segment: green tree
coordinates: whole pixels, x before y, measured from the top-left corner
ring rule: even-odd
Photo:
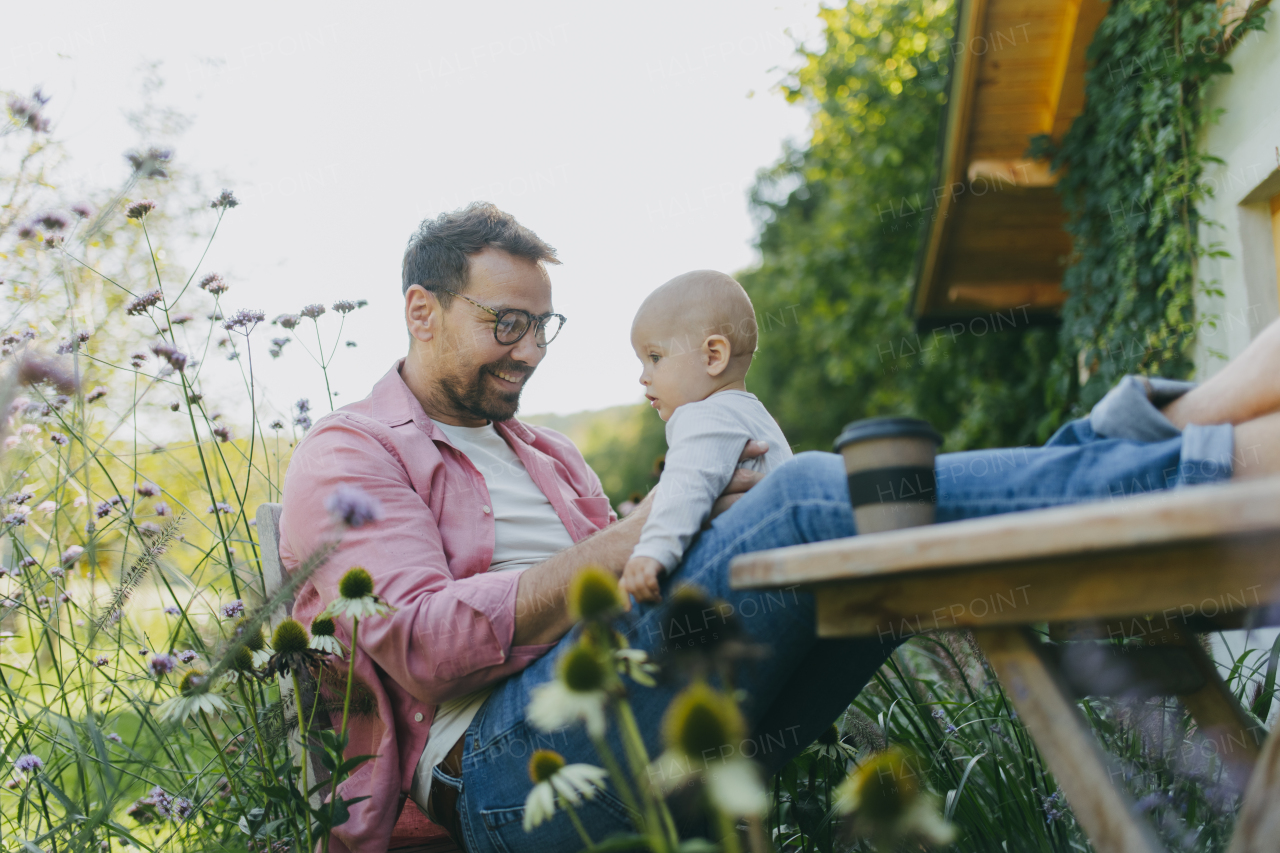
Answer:
[[[948,437],[946,449],[1025,444],[1044,438],[1056,424],[1045,405],[1045,377],[1058,349],[1053,329],[1020,327],[1002,332],[918,333],[908,313],[916,252],[931,215],[939,130],[946,106],[954,8],[937,0],[869,0],[819,12],[826,24],[825,42],[815,50],[801,50],[801,66],[782,86],[787,99],[812,111],[811,135],[806,147],[786,150],[779,163],[759,176],[752,199],[761,218],[760,266],[740,276],[755,304],[761,328],[759,354],[748,381],[798,449],[827,449],[846,421],[883,414],[911,414],[929,419]]]

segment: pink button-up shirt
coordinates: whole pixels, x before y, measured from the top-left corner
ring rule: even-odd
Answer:
[[[519,572],[488,573],[494,549],[494,521],[483,476],[431,421],[399,375],[400,362],[377,383],[370,396],[320,419],[294,452],[285,481],[279,551],[286,570],[293,571],[338,530],[323,504],[338,485],[356,485],[382,504],[382,520],[342,534],[340,549],[299,590],[293,613],[305,626],[336,596],[339,579],[351,566],[364,566],[374,578],[375,592],[395,608],[394,614],[361,622],[354,672],[366,688],[363,712],[351,720],[348,755],[376,754],[338,788],[343,797],[370,797],[353,807],[350,820],[335,831],[331,850],[385,851],[440,703],[485,687],[523,668],[546,652],[551,646],[512,646]],[[495,425],[554,508],[575,543],[616,519],[598,479],[573,444],[559,433],[509,420]],[[339,638],[348,646],[351,625],[339,624]]]

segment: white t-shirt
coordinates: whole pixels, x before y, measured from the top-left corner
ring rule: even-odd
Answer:
[[[484,478],[495,523],[495,548],[489,571],[521,570],[545,561],[554,554],[573,545],[573,540],[549,500],[534,482],[518,457],[491,423],[482,427],[461,427],[433,421],[455,447],[463,453]],[[432,771],[464,733],[493,686],[446,702],[437,707],[427,744],[417,766],[409,795],[425,811],[432,781]]]

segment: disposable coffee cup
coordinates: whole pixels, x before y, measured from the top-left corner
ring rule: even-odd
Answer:
[[[867,534],[934,523],[937,494],[935,470],[936,452],[943,439],[927,421],[906,417],[880,417],[856,421],[847,425],[835,443],[835,448],[844,457],[850,500],[858,533]]]

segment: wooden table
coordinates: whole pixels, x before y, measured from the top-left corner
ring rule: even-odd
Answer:
[[[1114,785],[1103,755],[1075,701],[1083,695],[1177,695],[1207,736],[1217,738],[1226,767],[1246,790],[1229,853],[1280,850],[1280,738],[1269,737],[1235,700],[1194,634],[1202,631],[1276,623],[1280,611],[1280,476],[938,525],[759,552],[737,557],[730,568],[734,588],[766,588],[800,585],[816,594],[818,634],[828,637],[872,636],[895,637],[939,629],[971,629],[1097,851],[1157,851],[1163,849],[1146,822],[1136,817],[1128,796]],[[1062,668],[1059,644],[1042,642],[1029,626],[1048,622],[1051,640],[1134,638],[1120,658],[1114,645],[1099,646],[1104,663],[1083,673]]]

